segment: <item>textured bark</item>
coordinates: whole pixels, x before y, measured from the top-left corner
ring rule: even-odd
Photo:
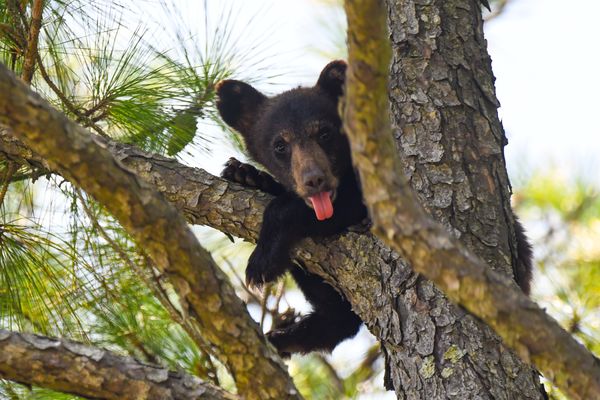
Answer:
[[[454,203],[452,183],[444,182],[442,188],[448,191],[450,202],[441,206],[435,202],[435,192],[418,200],[405,179],[393,140],[389,123],[387,80],[389,45],[385,24],[385,7],[381,0],[346,0],[346,13],[348,17],[349,67],[347,75],[344,123],[352,144],[353,158],[360,173],[367,205],[374,223],[373,231],[410,262],[413,269],[433,281],[450,298],[493,327],[524,360],[533,362],[556,384],[573,398],[583,399],[600,397],[600,366],[591,354],[522,293],[507,276],[511,271],[503,258],[492,264],[501,274],[488,268],[484,262],[473,257],[449,232],[456,232],[456,220],[447,219],[445,228],[433,222],[420,205],[420,201],[428,205],[437,217],[463,217],[467,223],[482,218],[477,213],[478,203],[459,214]],[[420,353],[418,347],[402,352],[387,348],[389,370],[396,390],[402,396],[428,398],[468,398],[488,396],[504,398],[522,398],[530,394],[540,396],[538,384],[530,370],[511,353],[506,354],[514,363],[509,370],[487,345],[498,346],[498,339],[480,323],[477,335],[462,329],[460,324],[439,324],[437,312],[427,308],[427,298],[413,310],[418,317],[427,318],[432,322],[423,330],[431,330],[432,339],[430,353]],[[462,123],[461,129],[452,130],[452,121],[476,120],[478,109],[453,107],[451,113],[440,112],[450,124],[441,126],[439,159],[432,160],[416,156],[412,165],[448,165],[448,171],[467,173],[482,186],[488,184],[487,190],[478,197],[479,202],[487,202],[488,209],[507,207],[506,214],[512,215],[509,204],[504,204],[503,199],[508,199],[505,168],[501,152],[489,154],[486,146],[479,147],[485,138],[477,140],[469,135],[486,135],[475,124]],[[468,353],[453,365],[447,362],[452,352],[463,351],[456,344],[471,346],[465,341],[454,341],[462,335],[484,347]],[[415,381],[402,376],[409,358],[424,379],[424,390],[414,389]],[[502,226],[484,211],[485,221],[492,228],[487,234],[506,231],[506,220]],[[488,246],[484,249],[470,246],[489,258],[504,256]],[[511,375],[518,363],[525,379],[524,385],[514,386],[520,377]],[[426,67],[416,79],[422,85],[433,82],[427,80],[429,71]],[[455,143],[466,135],[471,145],[466,152]],[[499,178],[497,183],[488,185],[490,173]],[[432,134],[430,127],[423,126],[422,135]],[[467,385],[460,387],[462,383],[481,385],[482,391]],[[454,146],[443,146],[445,135]],[[447,8],[448,16],[456,14],[458,10]],[[427,116],[437,112],[432,103]],[[469,371],[477,374],[475,381],[469,378]],[[427,150],[431,144],[427,139],[422,142]],[[416,337],[421,340],[424,332],[416,332]],[[457,48],[462,50],[468,35]],[[509,254],[511,249],[507,244],[503,251]],[[437,292],[433,298],[444,300]],[[471,94],[474,98],[483,94],[476,92]],[[432,16],[421,16],[422,22]],[[468,236],[466,232],[460,236],[463,240]],[[505,242],[509,242],[510,235],[506,234]],[[417,302],[420,300],[417,282]],[[434,97],[437,92],[423,97]]]
[[[509,200],[510,196],[502,148],[505,138],[496,111],[498,103],[495,97],[491,70],[483,36],[479,7],[472,0],[459,1],[430,1],[426,4],[416,1],[389,1],[389,15],[393,52],[391,72],[391,97],[393,118],[397,128],[396,139],[408,177],[421,202],[436,220],[442,223],[472,251],[486,261],[494,269],[511,275],[516,251]],[[456,349],[458,354],[467,353],[449,371],[440,365],[429,379],[442,399],[445,393],[452,393],[457,398],[465,398],[479,392],[486,398],[541,398],[537,379],[533,371],[513,354],[505,350],[491,331],[471,317],[463,317],[461,312],[452,307],[441,324],[434,309],[410,307],[412,316],[433,328],[433,347],[438,351],[434,361],[445,358],[448,351]],[[428,361],[426,355],[406,354],[395,360],[397,366]],[[430,301],[416,287],[414,303],[434,304],[444,299],[437,292]],[[406,382],[396,377],[398,384]]]
[[[176,289],[186,315],[195,320],[204,336],[214,347],[214,354],[226,365],[233,376],[241,395],[249,399],[268,399],[297,398],[298,394],[279,358],[267,344],[257,325],[250,317],[228,280],[215,264],[209,253],[200,246],[181,215],[152,187],[119,165],[108,150],[88,132],[55,110],[36,94],[32,92],[7,69],[0,65],[0,122],[10,127],[23,142],[47,161],[49,166],[94,197],[110,211],[151,258]]]
[[[215,386],[202,381],[196,377],[178,372],[173,372],[161,367],[143,364],[133,358],[120,356],[105,350],[63,339],[57,339],[28,334],[21,334],[0,329],[0,377],[28,385],[35,385],[58,391],[95,399],[136,400],[190,400],[213,399],[234,400],[238,397]]]
[[[516,255],[509,187],[503,155],[504,135],[497,116],[498,103],[495,97],[492,72],[483,34],[479,7],[473,0],[420,1],[388,1],[393,55],[390,94],[393,121],[396,126],[396,139],[406,174],[422,205],[470,250],[484,260],[492,269],[511,275]],[[476,392],[483,398],[541,398],[538,380],[534,371],[511,352],[507,351],[494,333],[475,319],[450,306],[442,322],[432,304],[448,302],[438,293],[425,295],[417,284],[409,315],[431,329],[433,355],[407,353],[389,361],[402,369],[432,362],[434,366],[428,385],[439,397],[472,398]],[[395,379],[396,387],[407,382],[401,372]],[[535,333],[540,327],[534,327],[530,333]]]

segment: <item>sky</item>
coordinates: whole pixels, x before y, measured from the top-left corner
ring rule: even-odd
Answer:
[[[488,23],[486,29],[489,51],[492,57],[498,97],[501,103],[500,114],[508,137],[507,160],[511,174],[518,178],[518,169],[535,167],[543,169],[551,165],[571,179],[582,176],[600,188],[600,126],[598,121],[600,102],[600,33],[598,19],[600,12],[600,2],[593,0],[512,0],[502,16]]]

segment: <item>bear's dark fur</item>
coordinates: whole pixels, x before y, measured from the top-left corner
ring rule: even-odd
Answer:
[[[283,356],[296,352],[305,353],[316,350],[330,351],[341,341],[355,335],[361,324],[360,318],[354,314],[349,303],[319,277],[308,273],[291,262],[290,253],[293,246],[303,238],[333,235],[363,220],[367,215],[359,185],[352,166],[348,139],[343,133],[337,108],[339,99],[343,92],[346,64],[342,61],[333,61],[323,69],[315,86],[310,88],[297,88],[269,98],[244,82],[227,79],[217,85],[218,109],[224,121],[242,135],[249,154],[275,177],[231,158],[221,176],[229,180],[270,193],[276,196],[266,208],[256,248],[250,257],[246,271],[246,279],[249,284],[258,286],[275,280],[289,270],[308,301],[313,305],[313,312],[298,321],[268,333],[269,339]],[[522,289],[528,293],[531,274],[531,249],[525,238],[523,230],[517,220],[518,249],[520,260],[515,275]]]

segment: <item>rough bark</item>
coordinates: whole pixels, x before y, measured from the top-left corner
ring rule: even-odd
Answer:
[[[108,150],[88,132],[54,109],[36,94],[32,92],[7,69],[0,65],[0,122],[11,127],[13,131],[24,143],[47,161],[49,166],[94,197],[107,208],[151,258],[177,291],[183,308],[188,316],[196,321],[205,338],[214,346],[214,354],[226,365],[233,376],[241,395],[249,399],[268,399],[298,398],[298,394],[280,359],[266,342],[257,325],[251,318],[226,277],[218,268],[207,251],[200,246],[181,215],[152,187],[119,165]]]
[[[482,30],[480,11],[476,2],[468,0],[426,1],[388,1],[390,33],[393,51],[390,92],[396,141],[406,174],[421,203],[436,220],[441,223],[470,250],[486,261],[492,269],[510,275],[516,255],[509,187],[503,155],[504,135],[497,116],[493,79]],[[402,371],[432,362],[436,367],[429,378],[429,387],[439,397],[467,398],[478,392],[484,398],[541,398],[536,373],[511,352],[504,348],[495,334],[477,320],[450,306],[437,290],[430,293],[422,290],[420,282],[407,304],[409,318],[428,328],[433,353],[429,355],[414,352],[396,353],[389,363],[396,366],[396,386],[414,387],[406,395],[419,389],[407,382]],[[455,350],[465,356],[448,366],[447,360]],[[440,322],[436,305],[441,303],[448,312]],[[420,339],[417,332],[404,336],[407,343]]]
[[[541,398],[535,372],[504,348],[499,338],[483,325],[450,304],[441,293],[427,281],[419,280],[412,288],[399,294],[397,300],[404,306],[400,314],[401,340],[393,346],[385,346],[389,378],[399,398],[443,399],[448,398]],[[421,44],[429,37],[419,38],[416,44],[406,39],[402,41],[393,36],[395,32],[426,35],[433,32],[424,32],[429,25],[442,22],[438,10],[424,16],[416,15],[417,9],[435,8],[433,1],[421,6],[410,1],[390,2],[390,25],[393,39],[393,53],[391,97],[394,107],[398,104],[398,96],[404,101],[400,113],[393,107],[393,119],[400,129],[396,133],[406,172],[419,196],[419,201],[426,206],[434,218],[442,223],[452,232],[458,232],[454,225],[454,206],[461,198],[455,199],[452,185],[455,181],[470,183],[464,171],[459,176],[452,168],[466,163],[461,154],[455,159],[443,157],[450,154],[454,143],[453,133],[465,133],[448,131],[443,125],[438,105],[428,100],[437,94],[429,92],[433,79],[428,80],[423,69],[414,68],[406,78],[407,71],[400,71],[396,63],[402,63],[401,57],[415,58],[414,62],[423,68],[438,47]],[[369,52],[386,53],[386,43],[368,43],[371,31],[363,30],[362,37],[360,32],[349,31],[350,48],[363,46],[362,59],[357,60],[362,70],[353,70],[354,60],[350,59],[349,79],[380,79],[381,70],[370,73],[369,58],[380,65],[382,61]],[[387,195],[386,186],[377,187],[381,179],[373,181],[365,175],[362,181],[371,203],[379,201],[377,227],[394,218],[399,211],[412,216],[417,211],[396,199],[392,202],[381,201]],[[401,176],[392,176],[398,171],[393,154],[394,145],[388,141],[385,155],[378,156],[371,165],[371,174],[376,172],[390,179],[401,180]],[[389,109],[373,92],[370,101],[378,107],[361,104],[354,105],[358,110],[366,105],[372,114],[366,126],[349,126],[350,131],[371,128],[384,133],[387,118],[379,119],[377,111]],[[362,151],[362,158],[377,151],[378,142],[354,140],[352,149]],[[416,238],[420,230],[433,229],[428,225],[412,226],[412,220],[400,221],[403,226],[413,228]],[[496,249],[488,250],[486,260],[497,257]],[[394,239],[396,231],[381,232]],[[461,212],[468,215],[475,206],[471,206]],[[502,365],[503,360],[511,369],[510,373]],[[347,2],[364,6],[367,2]],[[366,169],[366,159],[358,159]],[[462,104],[457,100],[453,106],[457,108]],[[451,90],[450,82],[442,82],[446,86]],[[417,44],[422,46],[410,52]],[[471,247],[476,253],[480,249]],[[366,82],[371,85],[378,82]]]
[[[373,231],[407,260],[415,270],[433,281],[450,298],[487,323],[527,362],[532,361],[558,386],[574,398],[581,399],[600,397],[600,366],[591,354],[522,293],[507,276],[509,272],[497,267],[502,274],[488,268],[484,262],[475,258],[451,235],[452,231],[437,224],[426,214],[407,182],[394,144],[389,123],[387,83],[389,45],[383,1],[374,0],[346,0],[346,13],[348,17],[349,67],[347,75],[344,123],[352,144],[353,158],[359,170],[367,204],[374,223]],[[468,387],[458,388],[463,392],[457,394],[455,384],[461,382],[470,369],[478,374],[477,381],[490,397],[523,398],[529,388],[510,384],[515,378],[499,360],[484,347],[477,352],[467,354],[463,361],[472,361],[458,372],[455,366],[443,365],[460,329],[455,326],[451,334],[443,332],[434,337],[430,354],[419,354],[416,359],[423,357],[418,371],[427,373],[426,391],[420,390],[422,398],[469,398],[481,396]],[[481,175],[470,174],[471,178],[481,180],[486,174],[492,173],[505,179],[487,188],[486,194],[479,197],[480,201],[489,201],[488,207],[508,207],[507,213],[511,215],[510,205],[502,203],[510,193],[497,194],[498,190],[507,190],[505,168],[502,158],[489,160],[486,151],[478,148],[480,141],[474,141],[466,158],[461,148],[441,146],[440,158],[433,161],[416,158],[415,165],[421,163],[449,164],[448,169],[475,167]],[[389,368],[397,392],[404,396],[414,380],[402,379],[399,368]],[[480,127],[465,124],[459,132],[442,125],[441,132],[455,140],[466,134],[486,134],[476,130]],[[527,366],[510,353],[505,355],[520,364],[532,394],[542,395]],[[415,356],[410,351],[393,353],[388,349],[390,367],[398,360],[405,368],[407,355]],[[430,310],[422,304],[415,311],[431,319],[430,329],[436,334],[440,328]],[[478,323],[483,334],[472,338],[480,342],[489,339],[497,347],[498,338]],[[448,122],[459,116],[477,118],[469,107],[459,112],[454,106],[453,115],[445,114]],[[452,208],[452,202],[441,207],[433,201],[420,199],[431,208],[450,209],[455,219],[458,210]],[[418,82],[427,81],[427,68]],[[481,365],[489,368],[484,373],[476,371]],[[444,158],[444,151],[453,152],[452,157]],[[503,259],[491,266],[503,266]],[[422,134],[432,133],[425,127]],[[484,255],[495,256],[490,250]],[[450,220],[446,227],[454,227]],[[497,224],[492,232],[500,230]]]
[[[471,0],[451,1],[430,1],[425,4],[414,1],[388,2],[393,54],[390,88],[393,120],[396,126],[396,141],[411,185],[431,215],[457,237],[470,250],[486,261],[492,269],[511,275],[516,254],[509,188],[502,149],[505,141],[496,110],[498,103],[495,97],[491,70],[483,36],[479,6]],[[436,369],[431,378],[442,399],[449,391],[458,399],[479,392],[486,398],[541,398],[539,383],[534,371],[511,352],[506,351],[495,334],[472,317],[464,317],[461,311],[451,307],[446,317],[451,323],[438,322],[435,311],[413,308],[414,315],[434,328],[433,346],[438,352],[437,359],[451,349],[457,348],[467,353],[455,367],[450,377],[445,378],[450,372],[443,367]],[[419,362],[422,356],[400,356],[397,365],[403,365],[409,359]],[[415,303],[431,304],[431,300],[424,299],[417,287]],[[436,291],[432,301],[447,301]]]
[[[215,399],[232,400],[240,398],[217,387],[202,381],[196,377],[179,372],[173,372],[161,367],[143,364],[133,358],[120,356],[105,350],[63,339],[57,339],[28,334],[21,334],[0,329],[0,377],[28,385],[34,385],[89,398],[124,400],[188,400]]]

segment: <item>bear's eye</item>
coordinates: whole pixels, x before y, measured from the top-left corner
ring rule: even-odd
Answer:
[[[281,140],[275,142],[274,147],[275,152],[279,154],[284,154],[286,151],[287,150],[287,146],[285,142]]]
[[[329,128],[321,128],[319,132],[319,139],[322,141],[328,141],[332,136],[332,130]]]

